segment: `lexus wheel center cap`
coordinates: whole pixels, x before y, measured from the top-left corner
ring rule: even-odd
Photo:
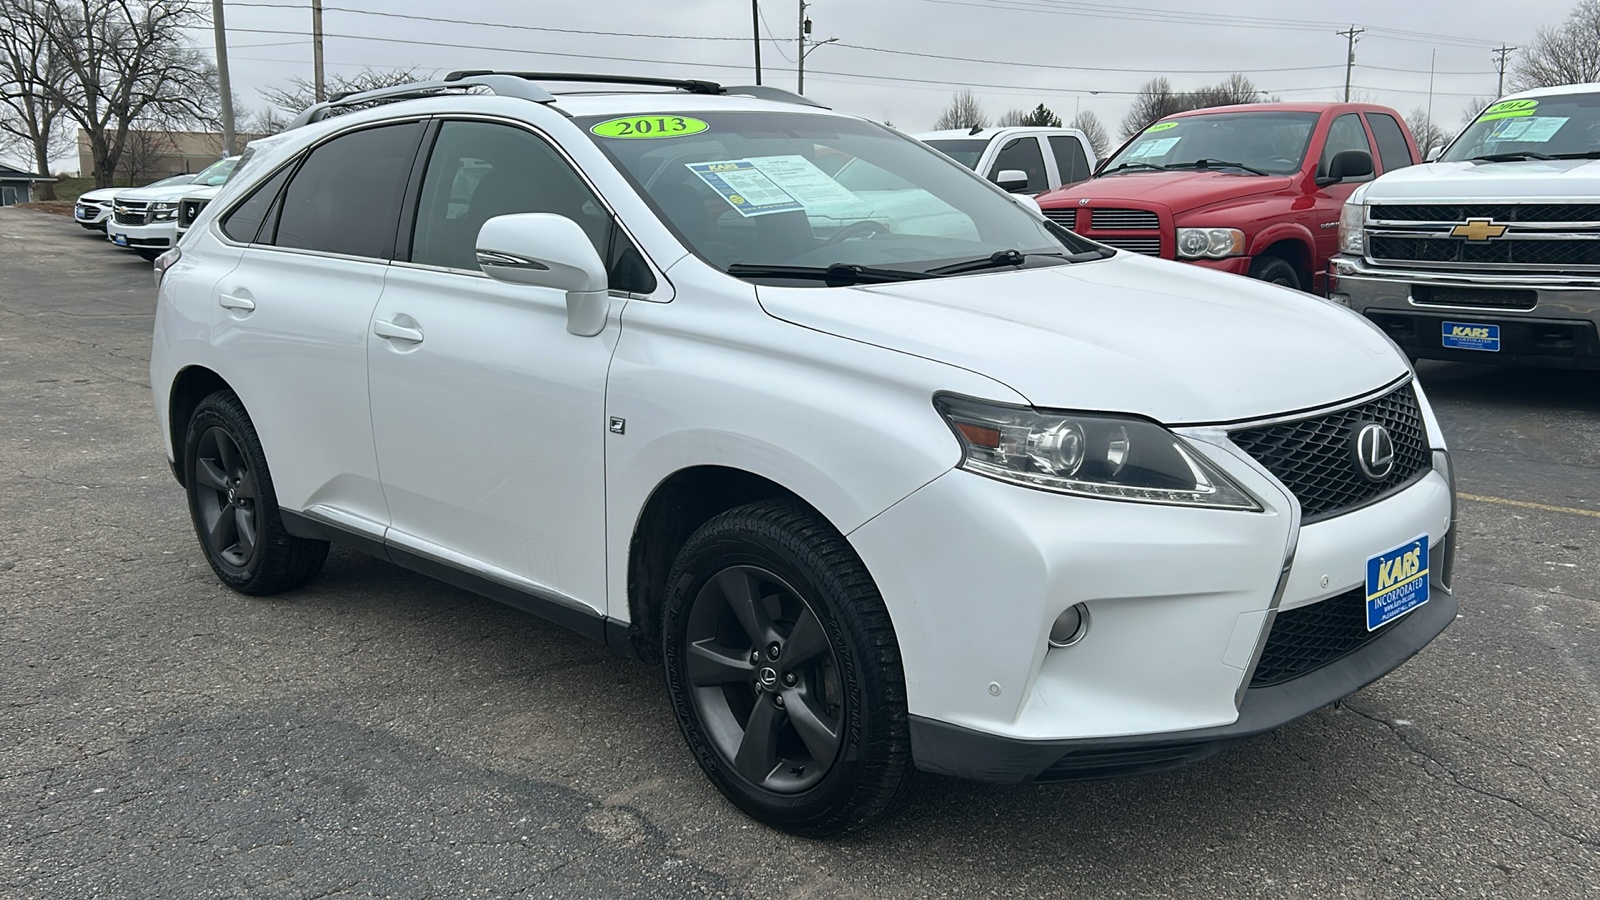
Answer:
[[[1393,472],[1395,465],[1395,455],[1393,441],[1387,429],[1382,424],[1367,422],[1357,429],[1352,447],[1352,452],[1358,467],[1364,476],[1371,481],[1382,481]]]

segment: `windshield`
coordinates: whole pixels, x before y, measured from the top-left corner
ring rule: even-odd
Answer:
[[[1235,173],[1253,169],[1262,174],[1286,175],[1299,172],[1320,114],[1308,112],[1261,111],[1257,112],[1234,112],[1187,116],[1154,123],[1126,145],[1101,168],[1100,175],[1104,176],[1123,171],[1143,171],[1152,168],[1188,167],[1203,160],[1212,168],[1226,168],[1225,163],[1236,164]]]
[[[949,156],[968,168],[975,170],[982,155],[988,144],[987,140],[948,139],[924,141],[927,145]]]
[[[1058,264],[1077,254],[1108,255],[1108,251],[1030,213],[985,182],[919,143],[871,123],[837,116],[781,112],[698,113],[690,115],[594,117],[576,120],[643,194],[673,231],[701,258],[729,274],[751,278],[784,278],[758,269],[868,267],[895,278],[956,274],[930,271],[961,263],[964,272],[991,265],[972,262],[998,255],[992,267]]]
[[[158,187],[180,185],[189,183],[195,177],[192,175],[184,174],[167,177],[145,186],[148,187]]]
[[[1441,157],[1444,162],[1505,155],[1538,158],[1542,156],[1560,158],[1600,154],[1600,92],[1503,101],[1490,105],[1461,134]]]
[[[191,183],[197,186],[219,186],[226,182],[239,161],[237,157],[222,160],[209,166],[196,175]]]

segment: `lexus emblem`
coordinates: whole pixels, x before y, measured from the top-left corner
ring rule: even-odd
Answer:
[[[1359,469],[1366,478],[1374,482],[1382,481],[1393,472],[1395,464],[1395,455],[1393,441],[1387,429],[1381,424],[1369,422],[1360,426],[1355,433],[1352,450]]]

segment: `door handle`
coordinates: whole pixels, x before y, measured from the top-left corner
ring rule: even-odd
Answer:
[[[219,296],[219,305],[225,308],[243,311],[251,311],[256,308],[253,300],[246,296],[233,295],[224,293]]]
[[[421,328],[407,327],[390,321],[376,320],[373,329],[375,335],[385,338],[402,340],[414,343],[420,343],[425,339]]]

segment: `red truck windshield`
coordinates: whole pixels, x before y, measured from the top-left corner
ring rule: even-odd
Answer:
[[[1153,124],[1123,148],[1101,169],[1101,176],[1122,172],[1176,167],[1185,168],[1204,161],[1210,168],[1225,168],[1231,163],[1240,171],[1279,175],[1293,174],[1301,169],[1319,114],[1312,112],[1263,111],[1218,113],[1170,119]]]

